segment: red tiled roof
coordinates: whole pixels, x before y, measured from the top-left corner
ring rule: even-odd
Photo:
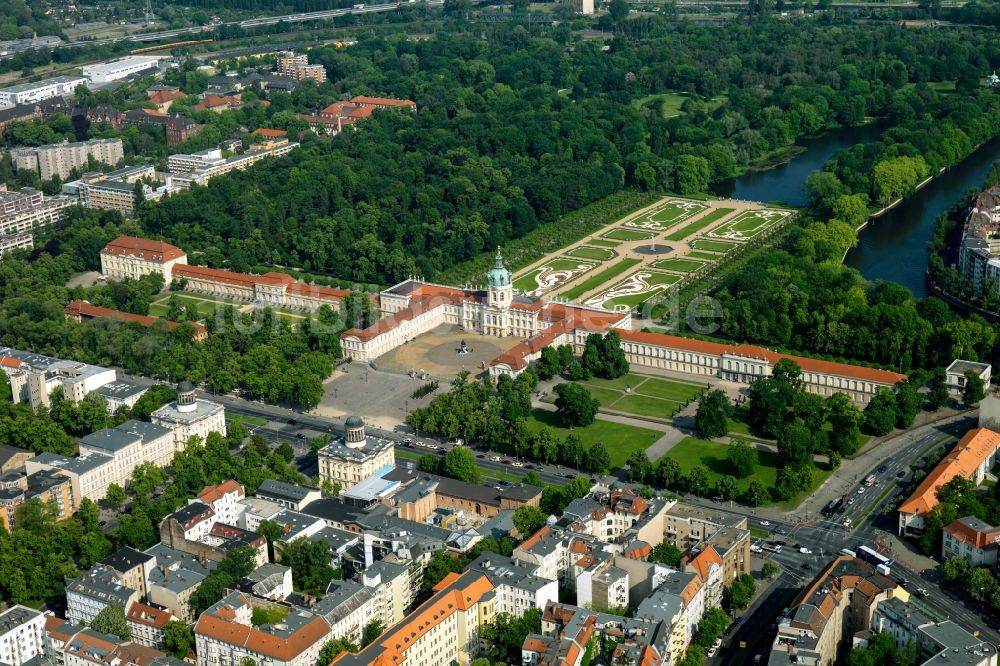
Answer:
[[[195,111],[199,111],[209,109],[225,106],[232,108],[239,108],[243,106],[243,102],[238,97],[232,96],[221,96],[213,94],[208,94],[201,101],[192,107]]]
[[[173,276],[190,278],[230,284],[252,289],[256,281],[255,276],[233,272],[221,269],[215,269],[202,266],[189,265],[178,265],[173,268]]]
[[[159,321],[165,321],[168,330],[173,330],[183,324],[179,322],[164,320],[154,317],[130,313],[93,305],[83,300],[74,300],[65,306],[64,313],[68,316],[83,318],[114,318],[138,323],[145,328],[149,328]],[[194,326],[196,339],[204,339],[207,335],[207,329],[201,324],[197,322],[186,322]]]
[[[976,428],[966,433],[949,454],[923,479],[914,492],[897,510],[901,513],[923,515],[930,512],[938,503],[937,494],[938,489],[957,476],[967,479],[972,477],[979,465],[990,457],[1000,446],[1000,434],[985,428]]]
[[[282,130],[266,128],[258,128],[251,133],[267,138],[279,138],[287,136],[287,130]]]
[[[849,378],[866,380],[889,385],[894,385],[906,379],[906,375],[894,372],[854,365],[773,352],[757,346],[742,344],[737,345],[693,339],[665,334],[636,331],[619,331],[622,340],[632,342],[715,355],[729,354],[760,359],[767,359],[772,365],[783,359],[793,360],[805,372],[813,372]]]
[[[410,100],[361,96],[357,96],[351,99],[351,103],[362,105],[366,105],[404,108],[402,107],[416,108],[416,104]]]
[[[158,91],[149,96],[150,101],[157,105],[159,105],[173,100],[183,96],[183,93],[176,91]]]
[[[198,499],[211,506],[225,495],[229,493],[235,493],[241,498],[245,497],[245,491],[242,485],[234,480],[230,479],[214,486],[207,486],[198,494]]]
[[[280,661],[291,661],[315,644],[328,639],[329,627],[323,619],[316,616],[287,638],[282,638],[253,627],[234,622],[230,622],[208,613],[203,613],[196,623],[195,632],[221,642],[242,647],[249,651]]]
[[[307,297],[329,300],[341,300],[347,297],[351,291],[316,285],[311,285],[299,281],[288,284],[287,293]]]
[[[150,606],[139,602],[135,602],[128,608],[127,620],[135,623],[157,628],[161,629],[174,618],[170,611]]]
[[[6,356],[0,356],[0,366],[5,367],[12,368],[16,369],[21,367],[22,363],[20,360],[10,357]]]
[[[977,549],[996,548],[1000,537],[1000,528],[995,528],[984,524],[984,530],[976,529],[968,523],[966,518],[961,518],[954,521],[943,528],[943,531],[949,534],[955,539]]]
[[[107,244],[102,250],[102,254],[121,256],[137,257],[150,262],[163,263],[186,256],[183,250],[165,242],[123,235],[118,237]]]
[[[710,546],[700,552],[693,558],[688,563],[699,575],[703,580],[707,581],[709,577],[711,564],[722,566],[722,561],[715,549]]]

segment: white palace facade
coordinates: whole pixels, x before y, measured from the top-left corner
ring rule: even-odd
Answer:
[[[514,294],[511,277],[498,251],[494,267],[487,275],[487,290],[462,289],[409,279],[380,293],[383,318],[366,329],[349,329],[340,335],[343,352],[354,360],[370,361],[439,326],[458,326],[469,332],[498,337],[518,337],[524,340],[488,363],[490,376],[519,375],[547,346],[569,344],[580,354],[590,333],[603,334],[614,329],[621,339],[621,346],[630,364],[706,379],[712,377],[746,385],[761,377],[769,376],[777,362],[786,358],[798,364],[807,390],[825,397],[840,391],[857,403],[866,404],[881,387],[893,388],[907,376],[885,370],[773,352],[759,346],[708,341],[665,334],[633,331],[631,314],[627,311],[612,311]]]

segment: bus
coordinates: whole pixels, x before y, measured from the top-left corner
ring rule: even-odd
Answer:
[[[878,571],[884,575],[888,576],[890,571],[892,560],[880,554],[874,550],[864,545],[860,545],[856,550],[858,558],[872,565]]]

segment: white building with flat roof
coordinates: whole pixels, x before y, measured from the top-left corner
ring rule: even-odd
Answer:
[[[19,666],[32,659],[43,654],[45,633],[45,615],[36,610],[19,605],[15,605],[0,615],[0,663],[12,666]]]
[[[158,58],[147,56],[132,56],[104,63],[84,66],[81,73],[91,83],[96,84],[107,83],[125,78],[134,74],[148,70],[158,68]]]
[[[24,83],[0,89],[0,106],[13,106],[19,104],[29,104],[53,97],[73,95],[77,86],[86,84],[87,78],[79,76],[61,76],[30,83]]]
[[[56,176],[65,181],[70,177],[72,170],[85,168],[91,160],[111,166],[116,165],[124,159],[123,142],[118,138],[96,138],[85,141],[75,142],[63,142],[32,147],[20,147],[11,151],[12,162],[17,171],[25,170],[38,173],[42,181],[53,180]]]
[[[7,191],[5,186],[0,186],[0,225],[0,258],[7,251],[12,249],[31,248],[33,244],[33,231],[38,228],[47,227],[62,218],[69,208],[77,204],[72,198],[63,196],[45,196],[40,192],[32,188],[25,188],[19,191]]]
[[[223,406],[212,402],[196,399],[194,386],[190,382],[184,381],[179,384],[177,400],[165,405],[151,414],[152,423],[171,429],[174,433],[175,450],[179,451],[185,448],[190,437],[197,436],[203,440],[212,432],[216,432],[224,437],[227,433]]]
[[[87,364],[82,362],[60,359],[15,349],[0,347],[0,370],[4,371],[8,378],[14,403],[26,402],[36,409],[40,406],[49,406],[49,397],[56,388],[62,388],[66,399],[77,405],[88,393],[116,380],[115,370]]]

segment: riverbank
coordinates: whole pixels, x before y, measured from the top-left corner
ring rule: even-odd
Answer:
[[[903,196],[899,197],[887,205],[875,212],[869,214],[868,219],[857,228],[856,233],[864,230],[868,225],[871,219],[879,217],[901,204],[908,196],[914,194],[933,181],[937,177],[943,174],[949,167],[942,167],[937,173],[930,176],[916,185],[912,191]]]

